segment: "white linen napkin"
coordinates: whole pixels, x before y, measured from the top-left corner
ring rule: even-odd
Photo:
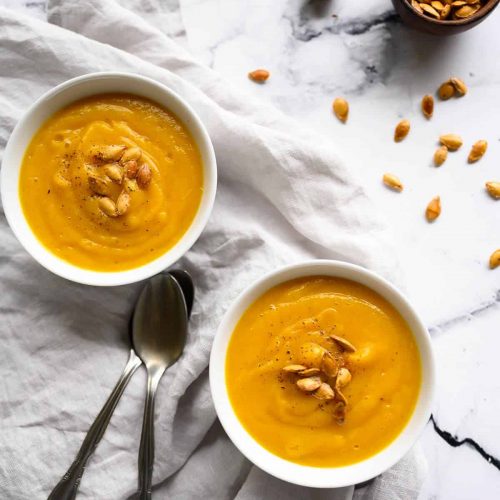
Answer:
[[[196,63],[187,52],[134,12],[111,0],[53,0],[48,2],[49,23],[37,21],[6,9],[0,10],[0,142],[2,152],[13,126],[33,100],[58,83],[78,75],[96,71],[115,70],[140,73],[167,85],[187,100],[202,118],[214,143],[220,176],[216,203],[210,222],[194,248],[178,263],[194,275],[197,292],[185,354],[160,383],[156,409],[156,457],[154,475],[156,497],[181,499],[352,498],[353,488],[314,490],[286,484],[253,467],[234,447],[217,422],[210,395],[207,371],[210,346],[217,326],[228,305],[242,289],[265,272],[284,264],[307,258],[335,258],[361,264],[395,281],[400,271],[385,229],[370,201],[335,152],[335,139],[322,137],[231,86],[211,70]],[[17,500],[45,498],[73,459],[89,427],[113,387],[125,363],[128,349],[127,322],[140,284],[113,288],[95,288],[64,281],[41,268],[22,248],[9,229],[2,211],[0,222],[0,498]],[[128,386],[104,436],[83,477],[78,498],[101,499],[133,498],[137,482],[137,456],[145,390],[145,373],[140,369]],[[426,464],[414,452],[387,473],[353,495],[358,499],[416,499]],[[130,0],[136,9],[150,12],[155,3],[147,0]]]

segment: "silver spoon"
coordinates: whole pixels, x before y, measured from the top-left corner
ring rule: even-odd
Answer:
[[[48,500],[73,500],[76,496],[77,491],[88,460],[94,451],[102,437],[108,425],[115,408],[124,390],[132,376],[142,363],[141,359],[137,356],[132,346],[129,353],[129,357],[123,372],[111,394],[90,428],[73,463],[49,495]],[[194,296],[194,286],[188,272],[181,270],[173,270],[172,274],[176,276],[186,296],[188,317],[190,315]],[[129,334],[132,345],[133,322],[131,321],[129,327]],[[137,301],[136,308],[140,305]]]
[[[134,348],[146,367],[148,376],[147,391],[144,413],[138,464],[139,470],[138,492],[140,500],[149,500],[151,496],[153,467],[154,463],[154,408],[156,391],[160,380],[166,369],[176,362],[182,353],[186,342],[188,314],[186,303],[181,287],[175,278],[168,273],[158,275],[151,279],[141,293],[132,321],[132,337]]]

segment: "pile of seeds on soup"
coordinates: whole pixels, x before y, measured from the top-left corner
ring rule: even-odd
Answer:
[[[91,163],[86,165],[89,187],[93,194],[99,197],[99,208],[107,217],[118,217],[123,215],[128,211],[131,200],[131,194],[138,189],[146,189],[151,181],[152,173],[150,168],[145,162],[141,162],[142,152],[139,147],[128,147],[124,145],[101,145],[92,147],[90,154]],[[119,185],[123,188],[115,201],[111,196],[113,184]]]
[[[330,335],[329,338],[338,349],[329,350],[313,342],[304,343],[301,347],[301,360],[305,364],[291,364],[282,368],[283,372],[289,376],[296,378],[296,387],[305,395],[312,396],[322,401],[334,401],[333,413],[338,424],[342,424],[345,418],[348,401],[341,390],[351,382],[352,376],[346,365],[346,354],[355,352],[356,348],[347,340],[337,335]]]

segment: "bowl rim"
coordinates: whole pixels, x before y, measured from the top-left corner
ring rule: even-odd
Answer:
[[[227,310],[216,332],[210,355],[209,374],[212,397],[218,417],[224,429],[235,446],[255,465],[266,472],[284,481],[303,486],[319,488],[336,488],[361,483],[377,476],[396,464],[413,446],[423,431],[430,417],[434,397],[436,381],[436,367],[431,337],[416,311],[403,294],[389,282],[375,273],[359,266],[339,261],[318,259],[305,261],[285,266],[264,275],[242,291]],[[360,462],[340,467],[315,467],[303,465],[288,461],[270,452],[257,442],[246,430],[237,417],[230,402],[225,380],[225,368],[227,348],[235,326],[248,306],[266,291],[278,284],[300,277],[315,276],[320,275],[337,276],[361,283],[377,292],[392,304],[409,324],[419,349],[422,366],[422,381],[416,405],[407,423],[399,435],[386,447],[376,454]]]
[[[476,22],[480,22],[484,17],[488,16],[491,12],[498,4],[500,0],[487,0],[489,1],[473,15],[463,19],[439,20],[420,13],[412,7],[410,2],[407,0],[396,0],[405,6],[405,8],[418,17],[428,22],[437,26],[451,26],[449,27],[464,26]]]
[[[184,98],[162,83],[148,77],[129,72],[106,71],[90,73],[66,80],[44,93],[29,106],[15,126],[5,148],[0,175],[1,193],[2,203],[7,221],[14,234],[25,249],[38,263],[56,275],[77,283],[96,286],[116,286],[129,284],[146,279],[162,271],[174,263],[188,251],[198,238],[208,222],[215,200],[217,184],[217,168],[214,148],[205,126],[197,114]],[[183,113],[183,118],[174,110],[176,116],[191,134],[199,150],[202,161],[204,177],[203,182],[203,192],[198,209],[189,227],[174,245],[155,259],[135,268],[118,271],[97,271],[79,267],[59,257],[53,253],[39,241],[28,222],[22,209],[19,193],[19,176],[25,152],[34,135],[50,116],[72,103],[85,97],[81,95],[67,100],[38,123],[34,133],[29,134],[28,140],[25,131],[32,117],[50,107],[54,100],[69,89],[77,89],[87,96],[104,94],[112,92],[136,95],[149,99],[168,109],[172,106]],[[94,83],[105,86],[110,81],[115,83],[117,89],[85,93],[84,89]],[[25,143],[20,161],[14,159],[19,150],[18,143]],[[140,86],[140,91],[130,91],[129,86]],[[154,92],[158,92],[162,100],[150,96]]]

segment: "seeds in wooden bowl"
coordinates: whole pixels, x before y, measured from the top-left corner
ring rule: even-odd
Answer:
[[[481,7],[480,3],[473,5],[463,5],[459,8],[453,11],[453,15],[454,19],[464,19],[469,17],[475,14]]]
[[[445,21],[466,19],[477,13],[487,2],[487,0],[407,0],[414,10],[421,14],[433,19],[446,22]]]
[[[448,4],[445,4],[443,8],[440,12],[440,19],[442,20],[447,20],[451,12],[451,5],[447,3]]]
[[[419,2],[416,0],[411,0],[411,4],[414,9],[415,10],[421,14],[423,14],[423,11],[421,5],[420,7],[420,2]]]

